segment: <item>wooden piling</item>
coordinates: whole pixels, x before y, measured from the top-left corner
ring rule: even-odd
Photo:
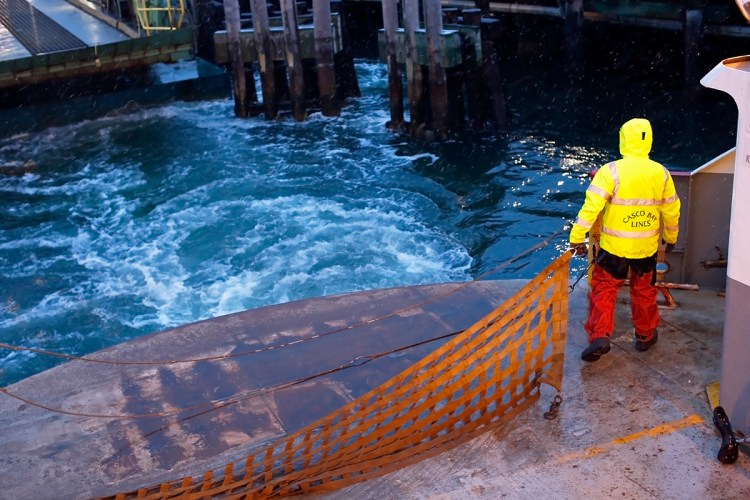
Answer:
[[[583,77],[584,61],[583,28],[584,16],[584,4],[583,0],[565,0],[564,7],[564,31],[566,51],[566,67],[569,79],[579,80]]]
[[[443,20],[444,24],[449,24],[453,25],[458,24],[461,11],[457,8],[443,8],[442,11]]]
[[[278,102],[276,98],[275,70],[272,58],[269,24],[268,9],[266,0],[251,0],[251,8],[252,14],[256,48],[258,59],[263,100],[264,115],[266,120],[272,120],[276,118],[278,114]]]
[[[491,14],[490,7],[490,0],[475,0],[475,6],[480,10],[482,15],[484,16],[488,16]]]
[[[224,7],[227,35],[227,44],[232,74],[235,116],[244,118],[248,116],[247,94],[245,69],[242,56],[239,36],[240,28],[240,10],[238,0],[224,0]]]
[[[483,16],[481,9],[477,8],[472,9],[464,9],[462,13],[463,24],[468,25],[475,26],[479,27],[481,24],[481,20]]]
[[[417,132],[424,123],[423,100],[424,96],[423,87],[422,69],[419,63],[416,39],[416,31],[419,27],[419,0],[404,0],[403,10],[405,65],[406,69],[410,119],[410,132],[412,136],[416,136]]]
[[[296,121],[304,121],[306,113],[304,98],[304,78],[300,53],[299,35],[296,10],[296,2],[293,0],[280,0],[280,4],[284,31],[285,49],[293,116]]]
[[[255,84],[254,72],[254,68],[252,64],[243,64],[244,69],[246,89],[246,102],[245,104],[248,117],[254,117],[260,115],[260,106],[258,102],[258,96]]]
[[[508,127],[507,108],[502,87],[502,82],[497,53],[496,44],[502,34],[501,30],[502,24],[496,19],[483,18],[481,24],[482,54],[482,63],[483,79],[485,87],[490,97],[490,101],[491,117],[494,123],[495,130],[499,132],[506,132]]]
[[[452,130],[460,130],[464,128],[466,111],[465,106],[465,100],[466,98],[464,90],[467,74],[467,68],[463,56],[465,46],[466,36],[461,36],[462,43],[461,52],[462,56],[460,64],[446,70],[447,89],[448,97],[448,127]],[[458,24],[461,11],[457,8],[442,8],[442,15],[443,24],[454,25]]]
[[[275,99],[277,103],[290,101],[291,99],[290,87],[288,79],[286,62],[279,60],[272,60],[275,83],[274,93]]]
[[[463,65],[459,65],[446,70],[446,74],[448,101],[448,117],[447,126],[452,131],[459,131],[464,129],[465,122],[464,118],[466,113],[465,106],[464,84],[465,80],[465,69]]]
[[[684,0],[684,16],[683,23],[684,41],[685,47],[684,52],[685,56],[684,65],[684,84],[686,92],[690,95],[696,94],[700,88],[700,80],[703,73],[700,69],[700,55],[703,43],[703,31],[704,17],[701,2],[701,0]]]
[[[309,109],[312,103],[320,103],[320,94],[318,81],[317,62],[313,56],[312,58],[303,58],[301,59],[304,83],[304,96],[306,105]]]
[[[351,32],[350,19],[349,11],[347,6],[350,2],[345,3],[340,0],[331,0],[331,10],[338,13],[342,32],[342,43],[343,47],[341,51],[334,53],[334,65],[336,81],[336,96],[339,101],[343,101],[349,97],[360,97],[361,95],[354,63],[352,44],[352,40],[353,36]]]
[[[197,56],[215,64],[216,60],[214,38],[214,33],[225,28],[224,22],[223,18],[212,0],[195,0],[196,36],[196,40],[195,47]]]
[[[313,0],[313,16],[317,77],[322,115],[330,117],[339,116],[340,109],[336,95],[336,80],[334,64],[334,52],[331,25],[331,9],[329,0]]]
[[[396,47],[396,33],[398,26],[398,13],[397,0],[382,0],[382,6],[384,26],[386,62],[388,73],[388,80],[390,108],[390,120],[388,126],[391,130],[399,130],[403,126],[404,116],[402,80],[400,66],[397,60]]]
[[[448,97],[446,75],[440,51],[440,37],[443,27],[440,0],[423,0],[423,7],[427,42],[429,82],[432,124],[432,128],[438,138],[443,139],[447,137],[448,110]]]
[[[483,129],[487,120],[487,93],[484,87],[483,80],[481,55],[478,54],[474,43],[464,41],[462,49],[462,59],[465,70],[466,92],[466,111],[469,127],[476,129]],[[480,27],[482,14],[480,9],[464,9],[462,17],[462,24],[470,26]]]

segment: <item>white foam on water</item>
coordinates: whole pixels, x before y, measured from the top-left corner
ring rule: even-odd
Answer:
[[[229,276],[221,280],[212,283],[206,287],[201,294],[202,301],[207,306],[206,315],[208,317],[220,316],[245,309],[245,305],[248,301],[252,301],[256,296],[256,291],[262,279],[261,275],[254,271],[244,271],[239,274]]]
[[[248,230],[246,237],[222,263],[225,270],[231,268],[231,260],[242,255],[252,268],[213,282],[201,295],[212,315],[224,314],[265,303],[272,303],[369,288],[446,280],[465,275],[470,259],[463,249],[457,252],[463,256],[450,262],[441,259],[458,245],[456,241],[446,240],[446,236],[425,227],[409,215],[367,207],[352,206],[345,201],[322,200],[303,195],[249,201],[245,207],[247,218],[260,221]],[[449,249],[431,252],[428,244],[441,244]]]
[[[46,295],[37,303],[33,307],[26,310],[18,311],[3,311],[3,313],[10,312],[10,314],[4,314],[0,321],[0,330],[10,329],[30,324],[35,321],[42,319],[56,318],[60,318],[70,311],[75,309],[80,306],[81,301],[79,297],[61,292],[53,292]],[[46,334],[46,329],[41,331]]]

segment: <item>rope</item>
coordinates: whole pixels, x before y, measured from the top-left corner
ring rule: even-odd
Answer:
[[[333,373],[364,364],[381,357],[460,334],[463,330],[434,337],[417,343],[397,347],[389,351],[357,357],[344,365],[291,381],[273,386],[259,388],[191,406],[164,412],[141,414],[99,414],[71,411],[52,407],[23,397],[5,388],[0,388],[0,393],[46,411],[73,416],[93,418],[123,419],[164,418],[190,411],[201,410],[197,413],[180,419],[151,432],[156,433],[172,425],[224,407],[284,388],[291,387]],[[490,270],[448,292],[370,320],[339,328],[286,343],[255,350],[216,356],[178,360],[154,361],[131,361],[105,360],[81,356],[75,356],[33,348],[15,346],[0,342],[0,348],[30,352],[72,360],[115,365],[169,365],[192,362],[221,360],[283,348],[353,329],[392,317],[451,295],[476,282],[484,279],[516,261],[546,246],[567,229],[563,228],[539,243],[516,255]]]
[[[29,405],[51,412],[73,416],[96,418],[123,419],[163,418],[211,406],[211,407],[176,421],[182,422],[196,417],[208,412],[257,397],[270,392],[295,386],[324,376],[351,368],[361,366],[376,359],[436,341],[448,339],[461,333],[465,330],[460,330],[407,345],[403,345],[390,350],[368,355],[359,355],[347,363],[310,375],[272,386],[263,387],[246,391],[219,399],[187,407],[174,409],[167,412],[163,412],[140,414],[99,414],[76,412],[52,407],[30,400],[10,391],[6,388],[0,388],[0,392]],[[148,436],[169,426],[165,426],[145,435]]]
[[[594,264],[596,260],[592,260],[586,269],[582,272],[572,285],[569,286],[570,291],[573,292],[575,288],[575,287],[578,283],[584,276],[588,274],[589,271]]]

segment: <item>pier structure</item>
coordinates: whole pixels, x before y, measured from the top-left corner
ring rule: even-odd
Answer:
[[[301,122],[313,107],[319,108],[324,116],[339,116],[341,103],[348,97],[356,97],[360,94],[351,51],[346,49],[344,28],[338,11],[339,3],[326,0],[312,0],[312,13],[306,3],[282,0],[276,5],[254,0],[250,3],[251,11],[249,16],[241,11],[238,0],[225,0],[226,28],[214,33],[215,63],[231,66],[236,115],[242,117],[259,115],[261,110],[268,121],[277,118],[281,103],[288,102],[294,119]],[[257,64],[263,101],[259,103],[254,77],[254,69]]]
[[[421,139],[445,139],[449,131],[462,130],[467,122],[474,128],[484,128],[488,122],[498,131],[505,131],[507,126],[507,113],[500,75],[496,43],[501,35],[501,24],[498,20],[484,17],[481,9],[442,8],[439,0],[421,1],[424,23],[420,23],[419,0],[403,0],[403,23],[399,24],[397,14],[397,0],[382,0],[384,27],[379,34],[380,58],[388,65],[389,79],[390,115],[389,127],[395,131],[406,127],[413,137]],[[407,125],[404,118],[402,68],[405,68],[410,119]]]
[[[623,52],[634,51],[616,62],[620,70],[651,56],[654,67],[670,61],[670,77],[695,94],[700,91],[699,78],[715,61],[706,60],[707,49],[717,40],[750,40],[746,7],[716,0],[694,0],[642,2],[615,0],[538,0],[533,3],[480,0],[363,0],[225,0],[161,0],[157,5],[147,0],[106,0],[97,3],[83,0],[0,0],[0,92],[4,109],[47,98],[58,101],[68,98],[69,83],[105,92],[123,85],[101,85],[121,78],[148,83],[151,65],[189,60],[208,62],[213,72],[231,71],[236,116],[265,115],[266,119],[276,119],[280,109],[289,109],[296,120],[303,120],[312,109],[320,109],[325,116],[337,116],[346,98],[360,96],[353,57],[378,57],[389,65],[390,129],[407,131],[415,138],[445,138],[449,132],[466,128],[505,130],[507,123],[503,85],[504,65],[533,61],[539,51],[548,51],[544,57],[566,59],[564,81],[575,82],[603,62],[589,47],[598,40],[622,39]],[[631,49],[630,44],[645,33],[658,49],[647,55]],[[259,75],[260,93],[256,88],[255,75]]]
[[[747,14],[742,6],[693,1],[673,2],[666,1],[645,3],[607,0],[520,3],[483,0],[378,0],[382,5],[383,27],[378,34],[379,57],[389,68],[390,119],[388,126],[395,131],[406,127],[412,136],[420,138],[445,138],[449,131],[461,131],[468,122],[471,128],[483,128],[489,125],[501,133],[507,126],[506,105],[502,88],[502,69],[498,61],[508,61],[510,57],[524,57],[525,50],[522,32],[529,36],[533,30],[538,41],[545,36],[559,36],[560,44],[555,50],[565,61],[563,78],[570,82],[578,81],[586,75],[588,30],[610,25],[652,32],[682,32],[681,72],[683,85],[688,95],[699,93],[699,78],[704,72],[706,38],[728,37],[750,38],[750,29],[742,20]],[[406,78],[409,121],[404,120],[403,83],[404,74]],[[537,23],[532,20],[542,18],[552,22]],[[677,55],[673,46],[664,51]]]
[[[585,31],[588,27],[609,25],[678,33],[682,33],[684,72],[684,82],[687,87],[700,87],[699,80],[703,74],[701,56],[704,51],[707,38],[723,37],[745,39],[750,38],[750,28],[744,20],[750,17],[745,2],[723,2],[715,0],[664,0],[649,2],[633,0],[571,0],[553,1],[549,0],[516,2],[481,0],[442,0],[442,6],[461,9],[470,8],[480,8],[486,16],[497,18],[512,16],[517,19],[538,18],[559,19],[563,30],[563,44],[572,75],[577,75],[584,62],[585,42]]]
[[[164,29],[146,37],[139,24],[130,24],[112,17],[97,5],[84,0],[36,0],[32,3],[25,0],[0,0],[0,89],[14,89],[36,84],[129,69],[162,62],[168,63],[191,57],[193,50],[193,37],[191,29],[182,24],[186,8],[154,8],[145,6],[137,13],[148,18],[152,10],[168,15],[161,25]]]

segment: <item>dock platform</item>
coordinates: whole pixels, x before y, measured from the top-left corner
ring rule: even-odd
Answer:
[[[111,18],[87,0],[36,0],[32,3],[26,0],[0,0],[0,89],[11,89],[60,79],[71,78],[159,63],[173,62],[192,57],[194,52],[194,43],[192,29],[188,27],[158,33],[148,36],[137,36],[133,29]]]

